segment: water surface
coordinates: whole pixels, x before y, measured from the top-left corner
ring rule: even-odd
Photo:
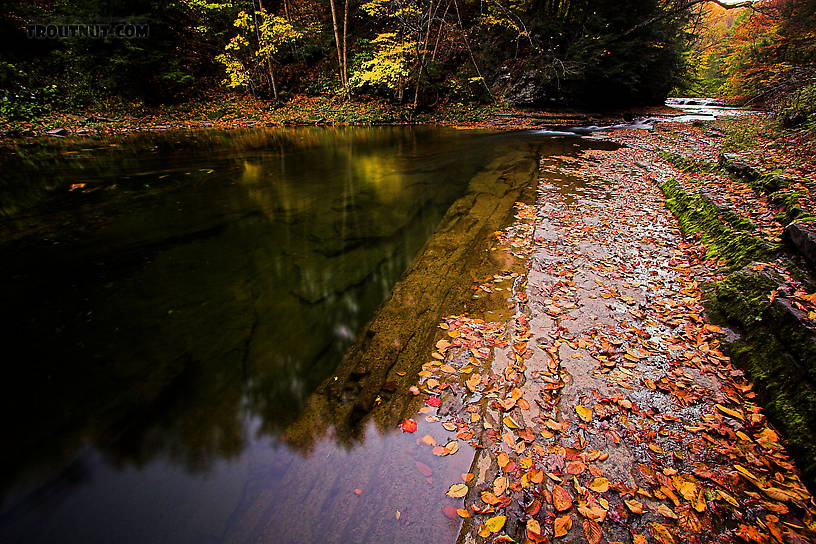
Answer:
[[[19,143],[0,152],[0,301],[2,305],[4,445],[0,467],[0,542],[303,542],[454,541],[460,524],[439,514],[446,487],[468,468],[473,452],[464,447],[455,460],[442,462],[416,446],[413,437],[364,419],[352,442],[324,421],[308,440],[285,437],[319,383],[329,381],[345,354],[450,209],[480,171],[521,145],[526,152],[506,159],[536,161],[528,136],[427,128],[317,128],[153,134],[117,138]],[[568,139],[548,144],[552,152],[572,152],[580,145]],[[434,470],[430,478],[417,471],[417,460]]]

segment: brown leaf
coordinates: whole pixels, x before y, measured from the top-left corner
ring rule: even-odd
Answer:
[[[630,500],[624,500],[625,504],[630,511],[635,514],[643,514],[643,504],[633,499]]]
[[[589,544],[599,544],[601,540],[602,536],[602,529],[599,523],[596,522],[589,519],[584,519],[583,523],[583,527],[584,533]]]
[[[675,540],[671,533],[667,527],[661,524],[655,523],[651,523],[650,525],[652,536],[662,544],[675,544]]]
[[[496,496],[500,496],[504,494],[508,487],[509,483],[507,477],[502,476],[495,479],[493,483],[493,491]]]

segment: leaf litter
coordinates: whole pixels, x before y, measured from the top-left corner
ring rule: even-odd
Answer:
[[[579,162],[553,156],[541,159],[542,176],[535,205],[518,203],[515,223],[496,235],[497,244],[528,263],[529,274],[503,273],[475,285],[474,298],[505,289],[515,313],[507,323],[489,322],[466,315],[449,315],[440,324],[441,336],[419,375],[419,391],[425,398],[424,414],[450,435],[439,442],[428,434],[419,441],[441,456],[456,454],[461,440],[478,449],[473,471],[448,488],[452,517],[463,520],[467,541],[514,542],[687,542],[798,543],[816,540],[816,507],[781,439],[765,417],[750,383],[722,351],[723,330],[709,322],[702,309],[701,282],[719,276],[718,263],[704,257],[697,240],[684,240],[653,178],[634,165],[650,153],[636,146],[612,151],[586,151]],[[761,234],[775,236],[779,233],[768,225]],[[813,301],[802,291],[802,305]]]

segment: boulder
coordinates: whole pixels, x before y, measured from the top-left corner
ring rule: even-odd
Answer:
[[[544,101],[545,97],[543,90],[538,79],[538,73],[533,70],[524,73],[509,87],[505,93],[505,99],[510,105],[518,107],[533,106],[540,104]]]
[[[816,229],[813,222],[794,221],[785,228],[784,234],[785,238],[812,266],[816,267]]]
[[[740,160],[734,155],[724,153],[719,156],[719,165],[729,173],[734,176],[749,181],[756,181],[761,177],[761,173],[755,168]]]
[[[62,128],[58,128],[56,129],[50,130],[46,132],[47,135],[57,137],[63,137],[69,134],[69,133],[66,129]]]
[[[808,115],[804,112],[800,111],[796,111],[785,114],[782,118],[782,123],[785,128],[790,129],[795,128],[804,124],[808,121]]]

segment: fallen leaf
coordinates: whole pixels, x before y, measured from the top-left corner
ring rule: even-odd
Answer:
[[[720,404],[716,404],[715,407],[720,411],[725,414],[737,419],[744,421],[744,416],[740,413],[732,409],[730,409]]]
[[[417,422],[413,419],[408,418],[404,420],[400,426],[404,432],[413,433],[417,430]]]
[[[502,476],[495,479],[493,483],[493,491],[496,496],[500,496],[504,494],[508,487],[509,483],[507,477]]]
[[[661,524],[655,523],[651,523],[650,527],[651,529],[652,536],[657,540],[663,544],[675,544],[674,538],[668,528]]]
[[[450,486],[450,487],[446,494],[450,497],[455,498],[461,498],[468,494],[468,487],[464,484],[458,483]]]
[[[492,533],[496,533],[500,531],[504,527],[506,520],[506,516],[501,515],[490,518],[485,524],[486,528]]]
[[[428,477],[432,476],[432,469],[427,465],[418,461],[415,461],[415,465],[420,472],[426,477]]]
[[[572,517],[568,514],[563,516],[556,518],[554,522],[554,537],[561,537],[566,535],[572,527]]]
[[[588,487],[592,490],[598,493],[604,493],[608,491],[610,483],[608,479],[603,477],[600,477],[595,479],[590,483]]]
[[[532,541],[536,543],[542,543],[547,542],[547,538],[542,535],[542,530],[539,522],[533,518],[529,518],[526,524],[526,530],[527,538]]]
[[[520,427],[516,421],[509,415],[507,415],[503,418],[503,422],[508,428],[513,429],[519,429]]]
[[[557,511],[565,511],[571,508],[573,503],[571,495],[560,485],[556,484],[553,488],[552,494],[553,496],[553,505]]]
[[[589,544],[599,544],[601,540],[602,536],[602,530],[600,524],[595,521],[588,519],[584,519],[583,524],[583,528],[585,536]]]
[[[666,517],[673,519],[678,519],[677,513],[676,515],[673,510],[664,504],[660,504],[657,509],[658,513]]]
[[[586,407],[582,405],[576,405],[575,410],[582,421],[587,422],[592,421],[593,416],[593,412],[591,408]]]
[[[624,500],[625,504],[630,511],[635,514],[643,514],[643,504],[633,499],[630,500]]]

